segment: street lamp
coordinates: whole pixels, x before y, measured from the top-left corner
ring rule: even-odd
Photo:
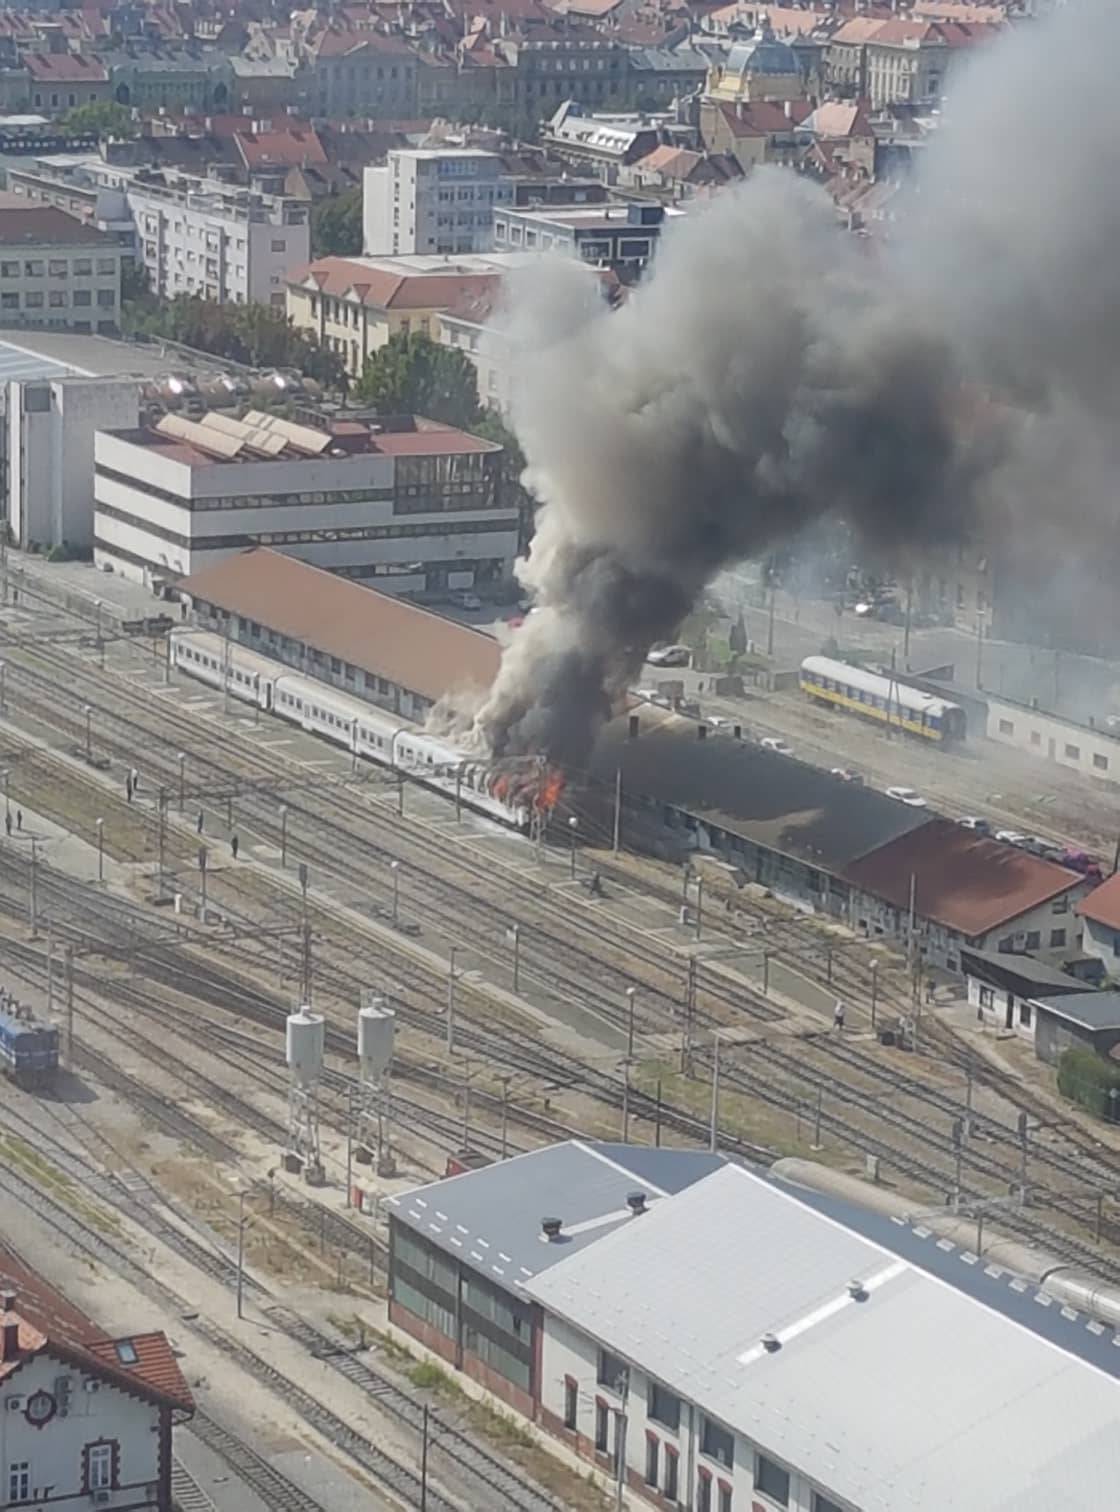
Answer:
[[[99,883],[103,882],[104,876],[104,869],[103,865],[104,859],[103,837],[104,833],[104,818],[97,818],[96,821],[98,856],[98,879]]]
[[[91,728],[92,706],[88,703],[84,706],[85,724],[85,751],[87,764],[90,764],[92,759],[91,752]]]
[[[703,894],[703,877],[697,877],[696,905],[695,926],[695,936],[698,940],[701,936],[702,920]]]
[[[287,829],[288,812],[289,812],[287,804],[280,807],[281,835],[281,853],[280,858],[282,870],[286,867]]]
[[[626,988],[627,1006],[627,1057],[632,1059],[634,1052],[635,1020],[635,1008],[636,990],[633,986]]]
[[[573,880],[576,874],[576,838],[579,826],[578,818],[573,815],[568,820],[570,839],[570,875]]]
[[[392,918],[394,925],[398,925],[399,917],[399,862],[394,860],[389,864],[392,876]]]
[[[976,653],[976,689],[982,689],[982,667],[984,626],[986,611],[981,608],[977,608],[976,615],[977,646]]]
[[[874,958],[871,963],[871,1027],[873,1034],[876,1029],[878,991],[878,977],[879,963],[878,958]]]
[[[186,753],[182,752],[178,753],[179,777],[179,798],[178,807],[181,815],[184,809],[185,793],[185,773]]]
[[[238,1223],[237,1248],[236,1303],[236,1314],[238,1319],[243,1319],[244,1245],[244,1232],[246,1219],[244,1210],[245,1200],[249,1194],[247,1189],[242,1188],[238,1193],[239,1210]]]
[[[6,712],[6,698],[5,679],[6,663],[0,659],[0,712]]]
[[[10,771],[6,768],[2,773],[4,792],[6,816],[10,816]]]

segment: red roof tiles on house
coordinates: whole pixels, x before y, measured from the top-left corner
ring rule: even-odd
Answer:
[[[849,864],[844,874],[848,881],[904,911],[909,907],[911,877],[915,882],[916,913],[970,938],[978,938],[1083,882],[1079,874],[1011,846],[979,836],[946,818],[935,818]]]
[[[328,156],[315,130],[287,130],[255,132],[248,131],[237,133],[235,140],[246,167],[251,170],[256,169],[319,166],[327,164]]]
[[[25,203],[24,208],[7,205],[0,209],[0,246],[48,246],[69,244],[119,246],[113,237],[87,224],[57,207]]]
[[[453,264],[448,272],[408,274],[367,266],[341,257],[326,257],[296,271],[289,280],[289,284],[306,286],[311,281],[323,293],[339,298],[352,297],[364,305],[387,310],[424,309],[443,309],[467,296],[498,287],[501,275],[497,273],[455,272]]]
[[[166,1336],[161,1332],[151,1332],[124,1339],[110,1339],[101,1328],[9,1249],[0,1247],[0,1293],[9,1293],[14,1304],[9,1308],[0,1307],[0,1329],[13,1322],[17,1328],[17,1352],[12,1356],[0,1351],[0,1380],[15,1373],[27,1359],[45,1352],[158,1404],[193,1412],[193,1398]],[[137,1358],[130,1364],[122,1360],[120,1345],[131,1344]]]
[[[1120,930],[1120,873],[1116,873],[1093,891],[1077,905],[1077,911],[1081,916],[1110,928]]]
[[[41,84],[104,83],[108,82],[108,72],[101,63],[82,55],[68,52],[60,53],[46,53],[32,52],[24,55],[23,62],[34,81]]]

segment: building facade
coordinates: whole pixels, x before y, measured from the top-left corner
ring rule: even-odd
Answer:
[[[95,441],[94,562],[140,581],[176,580],[256,545],[267,545],[334,572],[371,581],[390,592],[436,592],[450,588],[488,588],[508,578],[517,551],[519,518],[516,507],[504,508],[501,447],[446,426],[403,418],[368,427],[352,420],[331,434],[250,413],[245,424],[209,416],[197,423],[166,416],[154,430],[99,431]]]
[[[111,236],[88,226],[53,206],[0,207],[0,324],[63,328],[90,334],[114,333],[119,329],[121,265],[126,250]]]
[[[11,1254],[0,1250],[0,1508],[97,1506],[129,1512],[174,1512],[171,1486],[173,1425],[194,1412],[191,1396],[165,1335],[151,1332],[117,1339],[109,1338]]]
[[[293,269],[308,262],[310,255],[309,209],[304,202],[186,175],[134,175],[127,181],[125,192],[135,224],[138,255],[148,273],[153,292],[164,299],[189,294],[220,303],[260,303],[282,311],[285,306],[287,277]]]
[[[133,379],[67,377],[37,381],[10,381],[6,386],[6,403],[3,421],[6,431],[6,493],[8,525],[15,543],[24,549],[34,546],[47,549],[64,545],[86,549],[93,546],[94,498],[93,474],[94,438],[98,430],[137,426],[139,407],[139,383]]]
[[[576,257],[598,269],[615,271],[625,282],[638,278],[654,255],[667,213],[663,205],[636,201],[623,204],[607,204],[556,209],[534,208],[503,208],[494,210],[494,244],[497,251],[530,252],[558,251]]]
[[[393,258],[322,258],[295,273],[287,286],[287,313],[293,325],[342,358],[351,377],[360,376],[368,356],[381,348],[394,335],[420,334],[436,339],[438,317],[443,310],[470,300],[496,293],[508,261],[496,256],[458,256],[452,262],[443,257],[417,255]]]
[[[365,168],[363,184],[363,249],[367,255],[432,253],[443,255],[485,252],[493,245],[493,209],[511,202],[513,192],[500,157],[486,151],[466,149],[406,149],[389,151],[385,165]]]

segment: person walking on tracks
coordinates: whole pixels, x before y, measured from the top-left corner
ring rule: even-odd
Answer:
[[[236,861],[238,857],[239,847],[239,838],[236,833],[232,835],[230,842],[231,852],[234,860]]]
[[[843,1004],[840,1000],[837,1000],[834,1007],[833,1026],[837,1034],[841,1034],[844,1030],[845,1016],[845,1012]]]

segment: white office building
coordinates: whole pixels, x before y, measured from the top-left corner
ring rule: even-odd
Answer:
[[[364,252],[369,255],[428,253],[446,254],[484,252],[491,249],[493,207],[512,203],[512,187],[500,156],[483,150],[465,149],[401,149],[388,152],[386,165],[365,168],[363,188],[363,224]]]
[[[310,260],[310,232],[307,206],[301,202],[211,180],[184,175],[147,178],[137,174],[125,189],[136,227],[137,252],[149,274],[152,290],[163,298],[192,294],[218,303],[258,303],[284,310],[288,273]]]
[[[410,416],[369,425],[347,420],[330,433],[251,411],[242,421],[211,413],[198,422],[167,415],[153,428],[99,432],[95,439],[95,563],[152,586],[188,575],[252,546],[269,546],[331,571],[372,582],[387,592],[485,588],[509,576],[517,550],[519,520],[516,504],[503,508],[501,447],[446,426]]]

